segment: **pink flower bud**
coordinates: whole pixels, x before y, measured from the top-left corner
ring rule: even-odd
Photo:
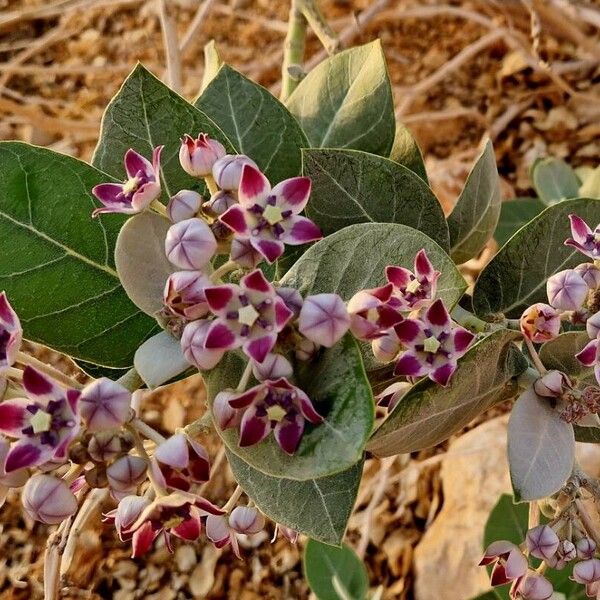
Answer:
[[[106,472],[111,489],[120,496],[134,490],[145,478],[148,465],[146,459],[136,456],[127,455],[118,459],[108,467]]]
[[[174,224],[169,228],[165,241],[165,252],[169,261],[179,268],[189,270],[198,270],[203,268],[211,259],[217,248],[217,242],[209,226],[199,218],[191,218]]]
[[[574,567],[572,579],[577,582],[583,584],[589,584],[600,580],[600,560],[595,558],[591,558],[577,563]]]
[[[596,550],[596,544],[593,539],[589,538],[582,538],[577,542],[576,547],[577,556],[581,559],[589,559],[593,558]]]
[[[204,207],[206,211],[216,216],[219,216],[223,214],[232,206],[238,202],[231,191],[221,190],[213,194],[209,202],[205,203]]]
[[[180,149],[179,156],[180,163],[183,169],[190,175],[196,177],[204,177],[210,174],[215,162],[226,154],[224,146],[216,140],[212,139],[206,134],[200,133],[196,139],[186,134],[183,138]]]
[[[571,311],[581,308],[588,294],[588,285],[581,275],[576,271],[572,269],[568,269],[555,274],[547,280],[547,294],[550,305],[557,309]]]
[[[592,340],[597,338],[600,331],[600,311],[594,314],[587,319],[586,324],[586,331],[588,335]]]
[[[86,424],[89,431],[97,431],[119,427],[128,419],[131,402],[131,393],[118,383],[107,378],[100,378],[87,385],[82,392],[79,402],[80,415]]]
[[[24,508],[32,519],[48,524],[58,524],[74,514],[78,509],[77,499],[65,481],[56,477],[45,474],[36,474],[25,485],[22,495],[22,501]]]
[[[21,345],[23,331],[17,315],[9,303],[5,292],[0,292],[0,377],[7,368],[12,366]],[[4,392],[2,384],[0,382],[0,392]]]
[[[525,310],[520,319],[520,326],[522,334],[535,343],[541,343],[549,341],[556,338],[559,334],[560,330],[560,315],[553,307],[543,303],[536,303]]]
[[[163,300],[165,305],[174,315],[182,317],[188,320],[195,320],[204,317],[209,311],[204,292],[204,288],[213,284],[210,280],[202,271],[179,271],[170,275],[165,285]]]
[[[192,190],[181,190],[171,198],[166,208],[168,216],[173,223],[175,223],[189,219],[194,218],[200,209],[202,200],[202,198],[200,194]]]
[[[88,444],[87,450],[91,458],[98,462],[106,462],[116,457],[122,450],[122,445],[120,435],[113,431],[100,431],[92,435]]]
[[[245,155],[225,155],[215,162],[212,169],[213,176],[218,186],[224,190],[228,190],[237,191],[240,183],[243,167],[248,164],[258,169],[258,167],[254,161]]]
[[[231,247],[230,256],[231,260],[236,262],[241,267],[251,269],[255,268],[263,259],[262,255],[256,251],[250,242],[250,240],[243,240],[234,237],[231,241]]]
[[[133,495],[128,495],[121,499],[116,509],[106,514],[105,520],[114,522],[115,527],[121,541],[126,541],[132,538],[132,534],[129,529],[142,513],[151,503],[147,498]]]
[[[258,533],[264,528],[265,524],[264,516],[255,507],[239,506],[234,508],[229,517],[229,526],[238,533],[243,534],[250,535]]]
[[[213,415],[217,424],[221,430],[236,427],[240,424],[242,413],[232,407],[229,402],[232,398],[238,397],[236,393],[230,390],[225,390],[217,394],[212,407]]]
[[[534,390],[539,396],[556,398],[562,395],[566,387],[571,387],[568,377],[560,371],[553,370],[548,372],[543,376],[534,382]]]
[[[528,530],[526,537],[526,543],[531,555],[541,559],[547,560],[553,556],[558,548],[560,541],[558,537],[552,528],[546,525],[541,525]]]
[[[398,356],[401,346],[400,342],[394,330],[392,329],[378,338],[374,339],[371,343],[372,350],[375,357],[379,362],[386,363],[390,362]]]
[[[297,344],[295,348],[295,355],[298,360],[305,361],[311,360],[315,356],[318,351],[319,347],[316,343],[306,338],[300,340]]]
[[[258,381],[275,380],[283,377],[288,378],[292,376],[293,372],[293,368],[289,361],[283,356],[280,354],[269,353],[261,364],[253,361],[252,366],[252,371],[254,376]]]
[[[186,325],[181,338],[181,345],[185,358],[192,364],[201,370],[207,370],[211,369],[219,363],[226,350],[218,349],[206,349],[204,346],[207,334],[211,326],[211,322],[206,320],[198,320],[189,323]]]
[[[552,584],[544,577],[535,573],[529,573],[516,587],[516,588],[512,593],[516,593],[518,598],[525,600],[549,600],[552,596],[554,592]]]
[[[350,317],[343,301],[337,294],[317,294],[306,298],[302,307],[298,320],[300,332],[310,340],[322,346],[331,347],[341,339],[350,327]]]
[[[600,270],[597,266],[592,263],[584,263],[579,265],[574,269],[584,280],[590,289],[594,290],[600,287]]]
[[[219,515],[208,515],[206,522],[206,535],[213,543],[218,548],[223,548],[231,541],[232,537],[231,531],[227,523],[227,519],[223,516]]]
[[[297,289],[289,287],[280,287],[275,289],[276,294],[283,300],[288,309],[292,311],[294,316],[297,317],[299,314],[303,304],[303,299],[300,293]]]

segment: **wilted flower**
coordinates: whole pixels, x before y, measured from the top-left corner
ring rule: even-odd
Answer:
[[[170,275],[165,285],[163,300],[165,305],[171,313],[187,320],[192,320],[199,319],[205,316],[209,311],[204,292],[205,288],[212,285],[212,283],[208,276],[201,271],[178,271]]]
[[[239,187],[244,166],[249,165],[257,169],[259,168],[254,161],[247,156],[243,155],[226,155],[222,157],[213,165],[212,174],[217,184],[222,190],[233,191],[237,192]]]
[[[280,447],[288,454],[293,454],[298,446],[303,434],[306,420],[314,424],[323,422],[323,417],[316,412],[308,396],[300,389],[288,382],[284,377],[275,381],[266,381],[244,392],[237,394],[233,394],[229,391],[221,392],[216,398],[215,403],[221,394],[227,394],[227,399],[231,407],[235,409],[244,410],[240,425],[240,438],[239,443],[240,447],[250,446],[261,442],[273,430],[275,438]]]
[[[325,294],[309,295],[304,301],[298,319],[299,331],[310,340],[322,346],[331,347],[341,339],[350,327],[350,316],[342,299],[336,294]]]
[[[5,292],[0,292],[0,378],[6,368],[11,367],[14,363],[22,341],[22,328],[17,315],[9,303]]]
[[[46,474],[36,474],[27,481],[22,493],[22,501],[24,508],[32,519],[48,524],[58,524],[75,513],[78,506],[76,498],[66,482],[59,478]]]
[[[311,185],[310,179],[306,177],[297,177],[285,180],[278,184],[272,190],[270,183],[260,171],[247,164],[243,170],[242,177],[239,188],[239,202],[228,209],[219,219],[232,230],[237,238],[249,241],[252,247],[262,255],[271,264],[284,253],[284,244],[297,245],[321,239],[322,235],[318,227],[309,219],[299,214],[307,204],[310,195]]]
[[[571,233],[572,237],[566,240],[564,244],[575,248],[585,255],[595,260],[600,258],[600,226],[598,226],[592,231],[585,221],[575,214],[570,214],[569,217],[571,225]]]
[[[588,288],[594,290],[600,287],[600,270],[595,264],[591,263],[582,263],[574,269],[584,280],[588,286]]]
[[[395,326],[395,331],[399,340],[408,350],[401,354],[395,366],[394,374],[414,377],[428,375],[431,380],[445,386],[456,369],[458,359],[464,355],[476,336],[464,328],[453,323],[448,312],[441,299],[438,299],[428,308],[420,319],[410,318],[406,319]]]
[[[0,432],[19,440],[12,444],[6,459],[5,468],[8,473],[25,467],[36,466],[51,461],[64,461],[67,456],[69,445],[79,432],[80,424],[77,408],[80,392],[73,389],[63,390],[44,374],[29,366],[23,372],[23,386],[29,398],[8,399],[0,403]]]
[[[199,270],[208,264],[217,249],[217,242],[209,226],[202,219],[192,218],[174,224],[169,228],[165,240],[165,253],[170,262],[181,269],[192,270]]]
[[[543,303],[536,303],[525,310],[520,319],[520,325],[521,331],[527,338],[536,343],[541,343],[552,340],[557,337],[560,331],[560,314],[553,307]]]
[[[348,303],[347,309],[351,319],[350,329],[355,337],[361,340],[372,340],[380,336],[403,319],[402,315],[388,303],[394,290],[393,284],[389,283],[386,285],[378,288],[362,290],[353,296]]]
[[[530,572],[523,578],[515,582],[511,588],[510,594],[512,599],[529,600],[549,600],[552,596],[554,591],[551,583],[543,576],[533,572]]]
[[[115,461],[107,468],[106,473],[109,485],[115,497],[120,498],[124,495],[129,494],[137,488],[137,486],[145,480],[148,464],[147,460],[139,456],[125,455]]]
[[[175,223],[189,219],[194,218],[200,209],[202,201],[201,195],[197,192],[192,190],[181,190],[172,197],[171,197],[166,209],[168,215],[171,221]]]
[[[260,270],[255,270],[242,278],[239,285],[231,284],[204,288],[210,310],[219,318],[212,322],[205,339],[205,348],[211,350],[229,350],[240,347],[251,358],[257,362],[263,362],[275,345],[278,335],[292,316],[292,312],[275,292],[273,287]]]
[[[577,271],[572,269],[568,269],[557,273],[549,278],[546,285],[548,300],[551,306],[559,310],[574,311],[580,309],[586,299],[589,289],[587,283]]]
[[[180,343],[185,358],[200,370],[208,370],[217,365],[225,353],[225,349],[206,349],[205,344],[206,338],[211,326],[212,321],[202,320],[197,320],[189,323],[184,328]]]
[[[394,285],[393,296],[390,305],[400,311],[410,311],[430,305],[435,296],[437,281],[441,272],[434,270],[424,248],[415,255],[414,268],[414,273],[405,268],[397,266],[386,266],[386,276],[389,282]]]
[[[540,525],[529,530],[526,536],[526,541],[527,547],[531,555],[540,559],[549,560],[557,551],[560,541],[557,535],[553,529],[547,525]]]
[[[222,144],[216,140],[211,138],[206,133],[200,133],[196,139],[186,134],[182,139],[179,154],[180,163],[183,169],[190,175],[196,177],[205,177],[211,174],[214,163],[226,154],[226,150]]]
[[[507,541],[501,540],[494,542],[488,546],[479,565],[484,566],[494,564],[491,577],[491,585],[494,586],[502,585],[521,578],[527,573],[528,565],[528,561],[517,545]]]
[[[208,481],[210,473],[210,464],[208,455],[203,446],[183,433],[176,433],[157,446],[151,462],[151,466],[159,481],[164,487],[188,491],[193,483],[200,483]]]
[[[131,148],[127,151],[124,158],[125,169],[128,178],[123,184],[111,183],[105,183],[97,185],[92,189],[92,193],[104,206],[93,211],[92,216],[94,217],[102,213],[116,213],[133,214],[143,211],[155,200],[159,197],[161,192],[160,179],[160,155],[164,146],[159,146],[153,149],[152,158],[152,163]]]
[[[253,535],[260,532],[264,527],[265,521],[263,516],[256,508],[244,506],[235,507],[229,516],[230,517],[209,515],[206,521],[206,535],[214,544],[219,549],[231,544],[234,554],[241,559],[237,535]]]
[[[79,412],[89,431],[96,431],[120,427],[128,419],[131,402],[131,393],[118,383],[104,377],[95,380],[84,388],[79,399]]]

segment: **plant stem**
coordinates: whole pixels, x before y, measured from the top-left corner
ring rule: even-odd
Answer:
[[[283,103],[290,95],[298,85],[298,81],[291,76],[288,69],[293,65],[301,65],[304,59],[305,41],[307,22],[300,9],[301,4],[301,0],[292,0],[289,14],[288,27],[288,31],[284,43],[284,54],[282,66],[282,86],[280,95],[280,99]]]
[[[132,434],[134,439],[135,447],[140,456],[150,462],[150,458],[144,446],[141,438],[137,430],[130,424],[126,425],[126,427]],[[157,496],[164,496],[168,494],[165,489],[161,484],[156,481],[151,468],[147,468],[147,476]]]
[[[575,502],[578,512],[581,521],[590,537],[595,541],[597,545],[600,545],[600,532],[589,514],[583,502],[580,498],[576,498]]]
[[[4,370],[4,375],[8,377],[11,377],[20,381],[22,380],[23,376],[23,371],[17,368],[13,367],[9,367]]]
[[[537,501],[529,502],[528,525],[528,529],[531,529],[539,525],[540,521],[540,509]]]
[[[328,54],[331,55],[335,53],[339,47],[340,42],[336,34],[331,28],[319,8],[317,0],[298,0],[298,7],[308,24],[314,32]]]
[[[203,178],[211,196],[218,192],[219,188],[216,183],[215,180],[211,174],[208,175]]]
[[[243,492],[242,488],[238,485],[232,495],[227,502],[223,508],[225,512],[229,513],[235,505],[241,496]]]
[[[517,381],[520,387],[527,388],[531,386],[535,381],[539,379],[539,374],[537,370],[529,367],[522,374],[518,376]]]
[[[251,375],[252,375],[252,362],[248,361],[238,384],[236,391],[239,393],[243,392],[246,388]]]
[[[487,323],[459,305],[456,305],[451,312],[452,318],[461,325],[474,332],[479,333],[486,331],[489,327],[489,323]]]
[[[524,340],[530,355],[532,361],[536,369],[539,371],[540,375],[543,375],[547,373],[547,369],[544,366],[531,340],[524,336]]]
[[[210,277],[211,281],[216,282],[220,281],[222,276],[238,268],[238,264],[233,261],[228,261],[213,272]]]
[[[129,424],[145,437],[151,440],[157,444],[160,444],[165,441],[166,438],[153,428],[138,417],[134,417]]]
[[[157,213],[166,218],[168,218],[168,215],[166,211],[166,207],[159,201],[158,200],[154,200],[150,205],[151,208]]]
[[[133,367],[116,381],[131,392],[135,391],[144,385],[144,382],[139,375],[136,369]]]
[[[22,364],[31,366],[49,376],[65,387],[77,389],[81,389],[84,387],[82,384],[53,367],[23,352],[18,352],[16,360]]]
[[[189,424],[183,429],[186,435],[193,437],[201,433],[207,432],[210,428],[212,421],[212,415],[210,407],[208,407],[205,413],[200,418],[193,422]]]

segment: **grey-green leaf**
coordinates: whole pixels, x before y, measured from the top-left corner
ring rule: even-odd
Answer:
[[[315,147],[348,148],[362,150],[384,156],[389,155],[394,139],[395,120],[391,86],[380,41],[378,40],[365,45],[349,49],[334,55],[319,64],[303,79],[287,101],[288,108],[300,123],[311,145]]]
[[[546,205],[537,198],[527,198],[516,198],[502,202],[498,224],[494,234],[494,238],[501,247],[522,227],[546,208]]]
[[[590,172],[585,178],[579,190],[579,194],[577,195],[588,197],[596,198],[600,198],[600,165]]]
[[[349,546],[345,545],[341,548],[336,548],[310,539],[305,549],[303,564],[305,576],[312,591],[319,600],[365,600],[368,589],[368,578],[365,566],[359,558]]]
[[[173,379],[190,368],[190,364],[185,358],[181,349],[180,341],[164,330],[144,342],[135,353],[134,366],[140,376],[149,388],[153,389]]]
[[[558,370],[563,372],[572,377],[579,379],[594,379],[593,372],[593,368],[586,367],[579,362],[575,356],[590,340],[586,332],[581,332],[573,331],[560,334],[557,338],[542,345],[540,352],[540,357],[545,367],[552,370]]]
[[[340,545],[343,539],[356,497],[362,473],[363,460],[346,470],[328,477],[300,481],[269,476],[254,468],[227,450],[227,457],[236,480],[261,511],[274,521],[287,527],[327,544]]]
[[[248,79],[228,65],[224,65],[202,94],[195,102],[195,106],[211,118],[225,133],[240,153],[250,156],[258,165],[273,185],[287,178],[299,175],[302,167],[300,148],[308,146],[308,142],[299,124],[283,104],[264,88]]]
[[[574,267],[585,260],[584,256],[574,248],[564,245],[564,241],[572,236],[568,217],[569,213],[576,213],[593,227],[600,222],[600,200],[581,198],[566,201],[550,206],[517,232],[503,247],[483,270],[475,286],[473,302],[476,313],[481,316],[502,312],[508,317],[520,317],[525,308],[536,302],[547,302],[546,291],[546,281],[548,277],[562,270]]]
[[[268,475],[299,480],[318,479],[346,470],[359,461],[363,454],[364,447],[373,427],[374,409],[372,394],[364,370],[357,345],[353,338],[348,334],[332,348],[323,350],[314,361],[307,363],[298,363],[296,370],[296,382],[310,397],[317,411],[325,417],[325,422],[315,426],[307,424],[302,440],[294,455],[290,456],[281,450],[271,435],[265,441],[250,447],[239,448],[239,431],[235,429],[218,431],[229,450],[253,467]],[[235,388],[240,378],[244,363],[239,356],[230,352],[216,367],[205,375],[211,404],[217,393],[227,388]]]
[[[355,150],[317,149],[303,150],[303,172],[313,180],[311,198],[306,208],[306,215],[319,225],[325,236],[352,224],[373,222],[380,223],[400,223],[421,231],[437,242],[444,250],[449,248],[448,230],[441,205],[427,184],[417,175],[408,168],[383,157]]]
[[[492,143],[488,140],[484,149],[478,158],[468,177],[463,190],[452,212],[448,218],[451,248],[450,254],[455,261],[460,264],[478,255],[492,236],[498,223],[501,205],[501,192],[494,151]]]
[[[434,267],[441,272],[438,282],[437,294],[450,309],[462,296],[466,287],[466,283],[450,258],[438,244],[421,232],[404,225],[382,223],[352,225],[330,235],[309,248],[282,279],[282,284],[296,287],[303,295],[336,292],[347,302],[357,291],[382,285],[386,282],[384,270],[387,265],[398,265],[413,270],[415,255],[424,248]]]
[[[573,427],[561,419],[559,413],[551,407],[550,402],[537,396],[531,387],[519,397],[512,410],[508,426],[508,455],[511,479],[516,501],[530,501],[546,497],[560,489],[570,475],[575,455],[575,444]]]
[[[98,183],[110,181],[109,176],[78,160],[49,150],[15,142],[2,142],[0,146],[0,288],[6,291],[10,301],[19,315],[27,338],[88,362],[114,367],[130,367],[136,347],[154,331],[157,325],[133,305],[122,288],[114,266],[113,250],[117,234],[123,222],[122,216],[114,215],[93,219],[90,212],[98,206],[90,191]]]
[[[163,292],[168,276],[176,270],[167,259],[165,253],[165,238],[171,223],[164,217],[152,212],[143,212],[129,219],[122,228],[117,239],[115,250],[115,260],[118,274],[125,290],[129,297],[136,306],[149,315],[154,316],[163,308]]]
[[[130,147],[150,159],[153,147],[165,145],[161,159],[163,192],[167,198],[183,188],[204,192],[204,185],[200,179],[193,178],[184,172],[180,165],[178,156],[181,137],[186,133],[195,136],[203,132],[220,141],[230,150],[235,149],[226,136],[210,118],[171,90],[144,67],[138,64],[123,84],[116,96],[112,99],[103,116],[99,141],[91,164],[121,180],[125,177],[123,159],[125,153]]]
[[[579,190],[580,182],[574,170],[566,163],[563,160],[552,157],[548,157],[535,162],[532,169],[532,179],[533,185],[540,199],[547,204],[552,204],[567,199],[577,198],[580,195]]]
[[[474,345],[459,361],[459,365],[446,388],[425,379],[421,380],[409,390],[369,441],[367,449],[377,456],[390,456],[395,454],[411,452],[436,445],[464,427],[475,417],[498,402],[511,398],[517,393],[518,387],[515,378],[527,368],[526,359],[513,343],[521,336],[513,331],[501,330],[492,333]]]
[[[404,125],[400,123],[396,123],[396,128],[395,137],[389,159],[408,168],[420,177],[424,182],[428,183],[428,179],[421,151],[415,139],[409,129]]]

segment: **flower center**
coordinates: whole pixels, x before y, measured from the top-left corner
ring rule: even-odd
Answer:
[[[30,419],[30,425],[32,428],[34,434],[50,431],[53,419],[52,415],[42,410],[38,410]]]
[[[238,314],[238,319],[239,323],[251,327],[255,322],[259,316],[258,311],[250,304],[239,309]]]
[[[267,409],[267,414],[268,418],[272,421],[280,422],[285,417],[287,413],[282,407],[278,405],[274,405]]]
[[[424,340],[424,351],[431,353],[436,353],[441,345],[438,339],[434,336],[430,336]]]
[[[406,287],[406,291],[413,294],[417,292],[418,291],[420,287],[420,283],[417,279],[413,279]]]
[[[130,194],[134,192],[138,189],[139,181],[140,181],[138,177],[134,177],[129,179],[123,184],[123,193],[126,194]]]
[[[280,208],[276,206],[269,205],[264,209],[263,217],[267,220],[270,225],[274,225],[280,222],[283,218],[282,212]]]

